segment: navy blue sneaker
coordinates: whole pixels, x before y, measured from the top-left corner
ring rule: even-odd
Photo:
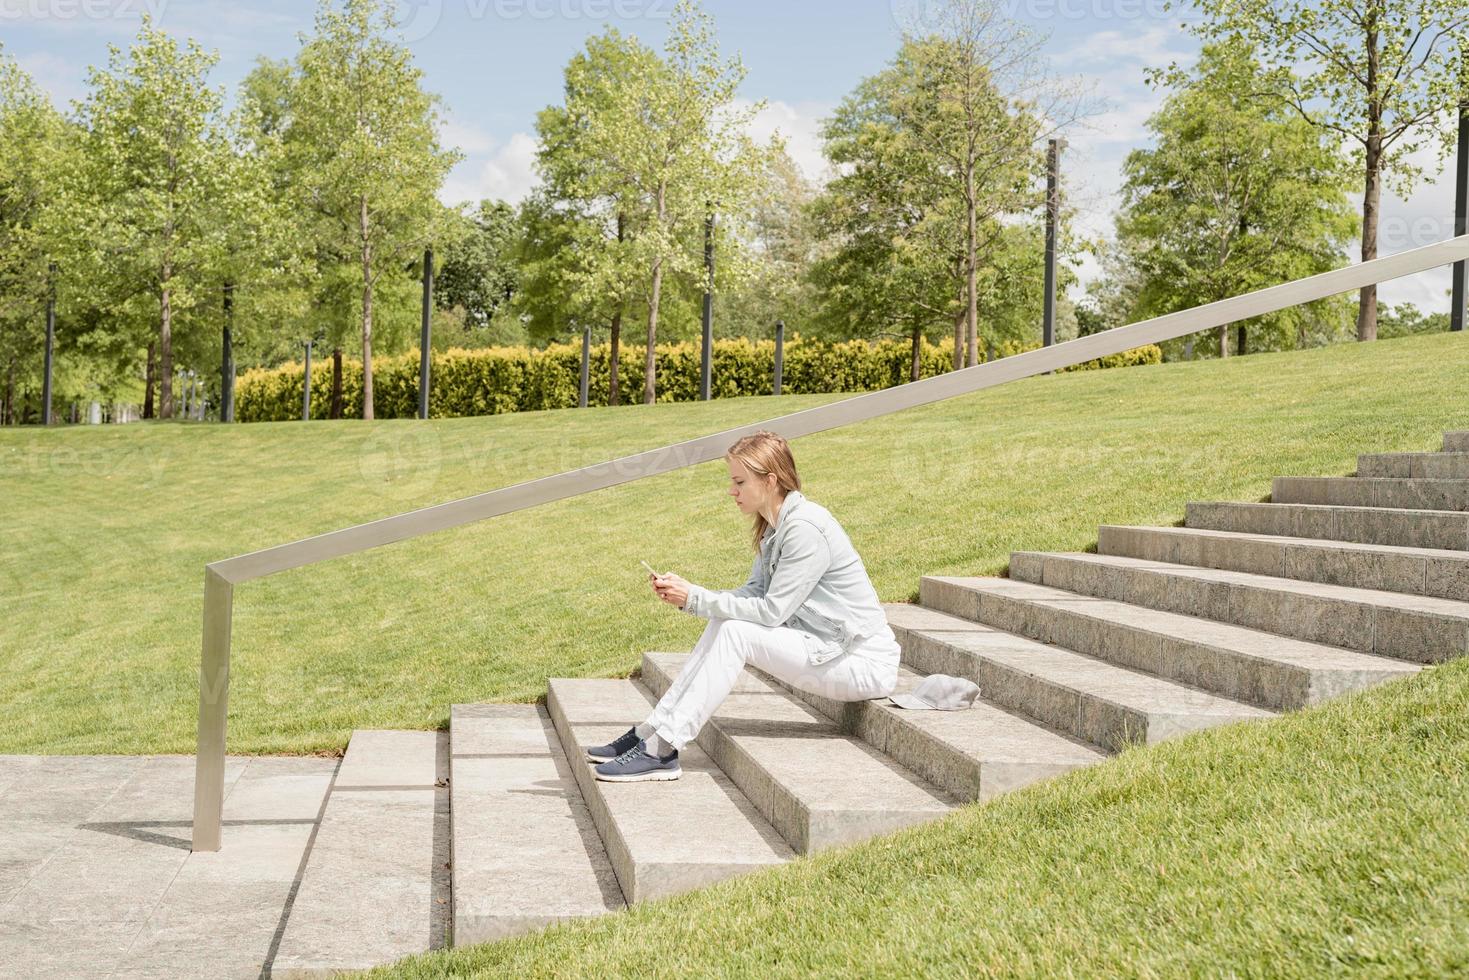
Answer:
[[[587,761],[598,763],[611,761],[631,748],[641,746],[644,740],[637,737],[635,726],[610,743],[605,745],[584,747]]]
[[[654,756],[645,750],[644,744],[640,742],[611,761],[596,766],[594,770],[596,779],[607,781],[622,781],[677,780],[681,773],[677,749],[671,750],[671,754],[665,757]]]

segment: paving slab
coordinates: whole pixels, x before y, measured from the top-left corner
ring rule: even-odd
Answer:
[[[625,907],[621,889],[547,712],[535,703],[454,705],[451,712],[451,798],[454,946],[501,939],[560,921],[604,914]]]
[[[633,903],[675,894],[790,860],[795,852],[760,812],[695,742],[680,751],[681,776],[678,780],[622,783],[596,780],[592,763],[585,760],[583,746],[607,743],[650,715],[654,701],[645,688],[630,680],[552,678],[548,684],[548,708],[562,746],[601,836],[627,901]]]
[[[1432,479],[1469,479],[1469,452],[1409,452],[1405,453],[1380,453],[1358,455],[1357,477],[1374,477]]]
[[[1185,505],[1187,527],[1400,546],[1460,550],[1469,549],[1469,515],[1463,512],[1404,508],[1357,507],[1313,504],[1211,502],[1190,502]]]
[[[977,579],[967,587],[989,595],[985,613],[998,613],[1009,628],[1028,637],[1275,710],[1294,709],[1419,672],[1420,665],[1220,622],[1036,584],[1031,576],[1022,574],[1017,580]],[[1012,573],[1026,571],[1025,561],[1012,562]],[[1027,581],[1031,587],[1019,590],[1010,582]]]
[[[337,971],[368,968],[447,945],[450,919],[449,894],[448,733],[417,731],[356,731],[337,772],[272,964],[272,977],[328,976]]]
[[[1244,626],[1281,636],[1421,663],[1439,663],[1469,651],[1469,603],[1451,599],[1344,586],[1221,569],[1195,567],[1121,556],[1081,553],[1016,553],[1012,555],[1011,574],[1014,578],[1082,594]]]
[[[1446,452],[1469,452],[1469,431],[1450,431],[1444,433],[1443,439],[1442,450]]]
[[[1097,747],[1058,732],[981,697],[968,709],[956,711],[902,709],[886,698],[852,702],[839,701],[801,690],[763,671],[747,667],[767,683],[808,704],[846,731],[860,738],[931,783],[963,801],[985,801],[1009,791],[1107,759],[1108,754]],[[901,665],[894,694],[911,692],[926,675]]]
[[[1469,479],[1418,479],[1355,477],[1276,477],[1272,483],[1271,500],[1275,502],[1459,511],[1469,510]]]
[[[1098,535],[1098,553],[1204,567],[1219,568],[1317,582],[1469,601],[1469,553],[1461,550],[1408,547],[1183,527],[1125,527],[1102,525]]]
[[[990,625],[1012,607],[994,603],[996,588],[1021,597],[1031,585],[1006,579],[923,576],[920,587],[920,606],[888,605],[888,618],[902,648],[904,662],[923,672],[966,676],[980,685],[983,696],[1051,727],[1113,751],[1135,742],[1151,743],[1228,723],[1274,717],[1274,712],[1013,633],[1021,624]],[[970,585],[983,581],[992,587],[977,591]]]
[[[699,745],[800,854],[859,841],[943,816],[962,802],[858,738],[844,734],[838,724],[746,669],[698,736]],[[691,654],[654,652],[644,655],[642,679],[655,696],[661,696],[674,682]]]
[[[0,867],[24,867],[25,880],[0,901],[0,953],[9,975],[31,978],[258,978],[268,973],[278,934],[337,760],[313,758],[227,758],[223,848],[216,853],[190,853],[194,758],[185,756],[113,757],[35,757],[23,766],[10,756],[0,770],[25,773],[22,795],[0,794]],[[106,794],[66,815],[57,801],[75,800],[81,785]]]

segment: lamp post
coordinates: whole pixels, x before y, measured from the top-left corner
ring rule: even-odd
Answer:
[[[421,349],[419,395],[419,419],[427,420],[429,412],[430,373],[431,323],[434,281],[433,252],[432,248],[425,249],[422,282]]]

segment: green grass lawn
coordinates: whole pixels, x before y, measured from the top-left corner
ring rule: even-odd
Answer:
[[[843,396],[791,396],[449,420],[249,425],[150,424],[0,432],[0,753],[192,753],[194,746],[204,563],[839,399]],[[1444,429],[1469,428],[1469,337],[1444,334],[1287,354],[1040,377],[794,442],[808,497],[828,506],[849,531],[885,601],[914,598],[920,575],[1000,573],[1012,549],[1085,549],[1101,523],[1177,523],[1188,499],[1262,500],[1274,475],[1349,474],[1358,452],[1437,449]],[[689,649],[702,625],[655,600],[638,558],[715,588],[737,585],[749,568],[749,527],[727,496],[724,463],[712,463],[247,584],[235,591],[229,749],[236,753],[341,751],[355,727],[442,727],[453,702],[536,700],[549,676],[626,676],[647,650]]]
[[[1123,753],[1113,760],[979,804],[966,805],[943,819],[720,883],[713,887],[506,941],[412,958],[369,975],[394,978],[569,976],[613,977],[772,976],[1283,977],[1464,977],[1469,970],[1469,657],[1269,722],[1238,724]]]

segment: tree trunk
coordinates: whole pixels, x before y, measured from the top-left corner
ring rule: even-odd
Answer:
[[[965,176],[967,232],[966,249],[966,293],[967,299],[966,322],[967,347],[966,366],[975,366],[978,362],[977,317],[977,219],[975,202],[974,169],[971,159]]]
[[[173,362],[171,343],[172,314],[171,309],[171,291],[168,284],[171,277],[171,271],[165,263],[162,280],[164,284],[160,296],[161,312],[159,345],[161,362],[159,372],[160,387],[159,410],[159,418],[166,420],[173,418],[173,395],[172,384]]]
[[[964,329],[966,318],[966,309],[961,305],[954,315],[953,325],[954,347],[952,361],[953,369],[957,371],[963,366],[964,334]]]
[[[1375,26],[1369,26],[1367,36],[1367,91],[1368,131],[1365,152],[1366,169],[1363,208],[1361,259],[1365,262],[1377,258],[1378,230],[1381,186],[1382,128],[1382,100],[1378,90],[1379,50],[1379,35]],[[1365,286],[1360,290],[1357,329],[1359,341],[1375,340],[1377,336],[1377,286],[1373,284]]]
[[[656,398],[656,332],[663,273],[663,260],[660,255],[653,261],[649,308],[647,338],[645,355],[644,404],[653,404]],[[666,221],[666,187],[660,183],[656,197],[658,227],[663,228]]]
[[[154,392],[154,385],[156,378],[155,343],[149,343],[147,350],[145,376],[145,398],[143,412],[143,419],[153,419],[155,415]]]
[[[1237,326],[1237,331],[1236,354],[1242,357],[1246,352],[1247,326],[1242,323]]]
[[[921,371],[921,352],[922,330],[921,325],[915,321],[912,332],[910,371],[910,382],[920,381]]]
[[[1219,353],[1221,358],[1227,358],[1229,355],[1228,332],[1228,325],[1221,325],[1218,329]]]
[[[622,324],[623,311],[620,307],[614,314],[611,323],[610,331],[611,335],[610,347],[609,380],[609,406],[616,406],[620,404],[619,376],[620,344],[620,335]]]
[[[0,411],[0,424],[15,425],[14,412],[14,396],[15,362],[13,358],[8,365],[6,383],[3,401],[3,411]]]
[[[367,198],[363,195],[360,199],[360,230],[362,238],[361,251],[362,270],[364,275],[362,302],[362,419],[369,421],[374,420],[374,408],[371,348],[373,291],[372,284],[372,249],[369,234],[369,216]]]
[[[342,363],[342,351],[339,346],[333,349],[333,368],[332,391],[329,416],[332,419],[341,419],[343,415],[343,386]]]

